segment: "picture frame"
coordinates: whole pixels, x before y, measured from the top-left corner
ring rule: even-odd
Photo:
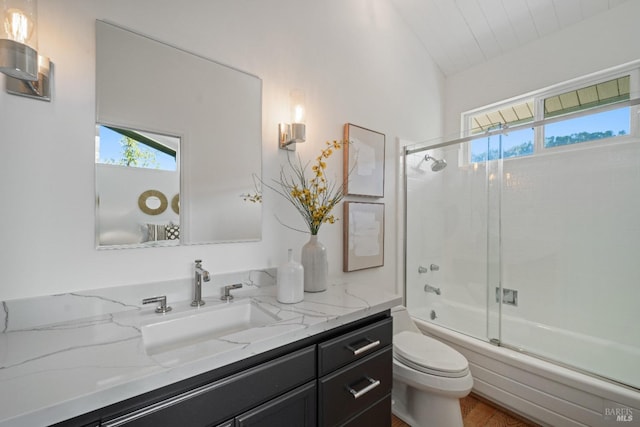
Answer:
[[[376,267],[384,266],[384,221],[385,207],[384,203],[377,203],[346,201],[344,205],[343,246],[343,271],[348,272]]]
[[[344,141],[348,142],[344,150],[344,156],[343,163],[345,196],[360,196],[380,198],[384,197],[385,153],[386,136],[384,134],[349,123],[344,125]]]

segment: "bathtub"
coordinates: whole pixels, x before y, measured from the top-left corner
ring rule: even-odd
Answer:
[[[410,309],[411,314],[421,331],[442,341],[459,351],[468,359],[474,382],[473,392],[540,424],[556,427],[569,426],[640,426],[640,391],[531,356],[521,352],[490,344],[484,341],[438,325],[438,321],[449,319],[454,324],[446,323],[454,328],[474,326],[480,330],[469,331],[483,337],[486,326],[485,316],[480,310],[443,303],[439,303],[428,308]],[[552,335],[557,337],[557,344],[550,347],[562,350],[571,346],[575,352],[576,340],[568,347],[561,331],[549,331],[539,325],[530,325],[526,335],[528,340],[535,336],[536,329],[546,333],[546,338]],[[608,347],[608,351],[627,351],[630,365],[624,368],[638,375],[640,371],[640,358],[635,350],[630,348],[624,349]],[[506,317],[503,322],[513,322],[505,327],[516,337],[523,333],[518,320]],[[423,320],[430,318],[432,308],[437,314],[436,323]],[[595,353],[586,349],[577,353],[589,358]]]

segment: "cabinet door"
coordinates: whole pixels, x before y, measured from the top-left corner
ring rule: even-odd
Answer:
[[[315,380],[286,394],[270,401],[260,406],[241,415],[236,418],[236,427],[250,427],[254,426],[265,427],[316,427],[316,387]]]

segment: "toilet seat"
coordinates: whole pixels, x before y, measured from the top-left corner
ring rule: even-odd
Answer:
[[[441,377],[454,378],[460,378],[466,376],[469,372],[468,363],[465,357],[452,348],[434,339],[419,333],[408,331],[402,331],[394,336],[393,343],[393,353],[395,358],[400,362],[418,371],[429,374]]]

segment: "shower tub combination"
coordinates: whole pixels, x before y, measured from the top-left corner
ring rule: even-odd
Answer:
[[[624,408],[630,408],[636,423],[640,423],[640,395],[637,391],[550,361],[508,348],[494,345],[456,330],[465,330],[468,325],[485,325],[482,312],[471,307],[435,304],[430,309],[422,308],[410,311],[417,325],[425,334],[438,339],[462,353],[468,359],[474,380],[474,392],[532,420],[542,424],[556,427],[567,426],[586,426],[619,425],[616,416],[627,412]],[[607,348],[607,343],[593,343],[589,337],[577,336],[569,331],[554,330],[550,331],[538,325],[528,325],[518,318],[507,318],[505,328],[533,329],[527,339],[548,341],[549,331],[554,338],[551,346],[564,347],[570,341],[574,355],[566,355],[567,359],[591,354],[594,348]],[[632,361],[630,369],[639,369],[640,355],[637,350],[629,350],[627,356]],[[433,310],[436,314],[434,321],[421,320],[430,318]]]
[[[640,425],[640,221],[640,140],[629,136],[542,150],[521,157],[471,161],[469,140],[407,146],[403,157],[405,218],[405,304],[421,330],[455,348],[469,360],[476,393],[546,426],[577,426]],[[500,132],[484,137],[488,153],[509,145],[505,138],[533,138],[531,129],[516,131],[512,128],[508,136]]]

